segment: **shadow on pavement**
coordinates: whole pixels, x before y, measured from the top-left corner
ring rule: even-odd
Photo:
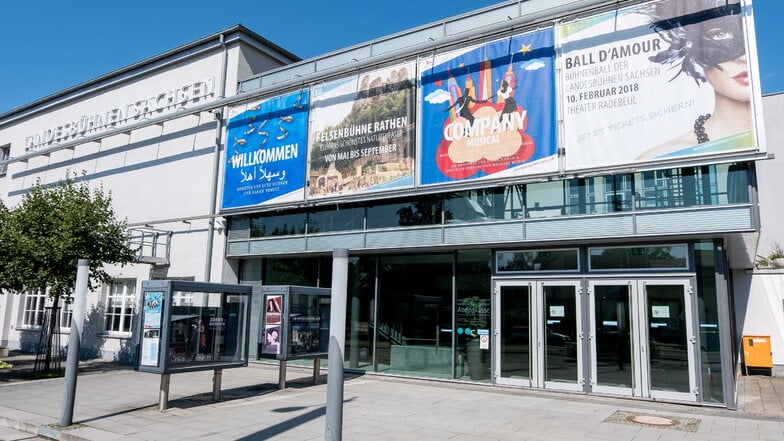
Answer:
[[[0,362],[10,363],[11,367],[0,368],[0,383],[6,383],[35,380],[37,379],[62,377],[65,373],[66,363],[64,359],[61,365],[62,369],[59,375],[55,374],[57,373],[44,375],[34,372],[36,354],[16,350],[10,352],[8,357],[3,357]],[[104,372],[116,370],[131,370],[133,367],[128,364],[98,359],[91,360],[81,360],[79,363],[79,374]]]

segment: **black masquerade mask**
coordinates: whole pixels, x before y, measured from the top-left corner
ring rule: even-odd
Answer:
[[[745,51],[740,4],[728,4],[722,1],[719,6],[708,6],[704,4],[713,2],[688,2],[681,0],[657,3],[650,6],[644,13],[657,20],[651,25],[669,45],[668,48],[651,57],[651,61],[663,64],[674,64],[680,61],[680,69],[673,79],[682,73],[692,77],[698,83],[707,81],[698,66],[702,69],[716,67],[721,63],[734,60],[744,55]],[[693,11],[695,3],[705,5],[705,9],[690,12],[683,10],[683,4],[690,4]]]

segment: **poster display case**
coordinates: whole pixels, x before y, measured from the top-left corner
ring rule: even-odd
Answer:
[[[287,285],[262,286],[262,305],[258,353],[260,358],[267,359],[288,360],[326,357],[328,351],[331,290],[327,288],[321,288]]]
[[[246,286],[196,282],[155,280],[143,282],[141,300],[140,315],[136,329],[137,355],[134,369],[139,371],[166,374],[202,370],[211,370],[247,366],[248,356],[251,288]]]

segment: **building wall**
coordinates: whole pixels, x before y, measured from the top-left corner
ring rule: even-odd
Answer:
[[[777,372],[784,372],[784,269],[756,268],[734,270],[734,297],[738,343],[743,335],[769,336],[771,340],[772,358]],[[784,206],[781,202],[780,188],[784,188],[784,175],[781,171],[784,166],[784,128],[780,122],[784,116],[784,92],[763,97],[763,101],[767,150],[773,159],[756,162],[757,171],[759,206],[761,227],[755,255],[763,257],[770,251],[770,247],[776,242],[784,244],[784,229],[781,225],[781,220],[784,216]],[[742,354],[742,345],[738,349]]]
[[[190,114],[185,110],[235,94],[238,81],[296,58],[276,47],[268,48],[255,37],[229,30],[224,57],[218,34],[184,49],[173,51],[149,64],[144,64],[31,106],[23,111],[0,116],[0,146],[11,145],[10,157],[16,157],[54,146],[54,142],[38,142],[34,139],[60,138],[51,141],[71,142],[74,146],[9,164],[6,176],[0,179],[0,193],[6,206],[14,208],[34,183],[54,184],[69,175],[111,195],[116,216],[127,221],[131,229],[160,234],[161,240],[170,240],[168,263],[162,264],[137,263],[121,267],[111,265],[106,269],[113,278],[135,284],[135,295],[139,293],[142,281],[154,278],[171,278],[219,281],[223,275],[225,239],[223,222],[209,217],[215,213],[210,196],[220,190],[212,178],[220,174],[220,161],[215,160],[224,130],[211,110]],[[132,350],[129,332],[118,334],[105,331],[108,285],[88,294],[83,347],[87,356],[129,360]],[[23,326],[24,296],[7,294],[0,302],[0,344],[31,350],[37,342],[38,328]],[[116,123],[91,132],[78,126],[108,111]],[[158,123],[123,131],[121,127],[164,116]],[[166,103],[170,98],[176,100],[176,105],[157,107],[158,103]],[[83,143],[78,142],[79,134],[96,139]],[[191,91],[197,86],[202,93],[183,91],[186,87]],[[209,246],[212,250],[212,259],[206,258]],[[143,111],[145,105],[156,107],[149,111]],[[60,343],[66,344],[68,336],[64,334]],[[183,95],[192,98],[181,102]],[[126,120],[117,114],[130,115]]]
[[[784,204],[781,204],[781,190],[784,186],[784,175],[781,171],[784,164],[784,126],[780,123],[784,117],[784,92],[763,96],[765,132],[765,140],[768,152],[773,155],[773,160],[761,161],[757,162],[761,224],[761,230],[758,253],[764,255],[769,251],[769,247],[775,242],[784,243],[784,228],[781,228],[781,221],[784,217]]]

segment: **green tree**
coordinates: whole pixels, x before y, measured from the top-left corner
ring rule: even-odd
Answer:
[[[135,252],[129,245],[126,232],[127,226],[125,221],[117,220],[111,204],[111,195],[104,192],[102,187],[91,191],[86,182],[77,184],[69,175],[64,180],[53,186],[44,186],[39,180],[24,197],[18,207],[9,211],[5,206],[0,207],[0,282],[0,288],[17,292],[36,291],[47,292],[53,304],[51,311],[54,315],[62,300],[70,303],[70,295],[76,281],[76,267],[78,259],[88,259],[90,273],[88,289],[110,282],[112,277],[102,268],[106,264],[127,264],[135,258]],[[50,316],[48,333],[50,340],[54,333],[55,318]],[[47,351],[45,369],[49,371],[49,362],[51,351]],[[49,340],[46,348],[52,348]]]
[[[10,224],[10,213],[1,199],[0,201],[0,293],[14,289],[14,284],[10,277],[10,273],[8,270],[9,260],[7,256],[10,256],[10,240],[12,236],[9,232]]]

